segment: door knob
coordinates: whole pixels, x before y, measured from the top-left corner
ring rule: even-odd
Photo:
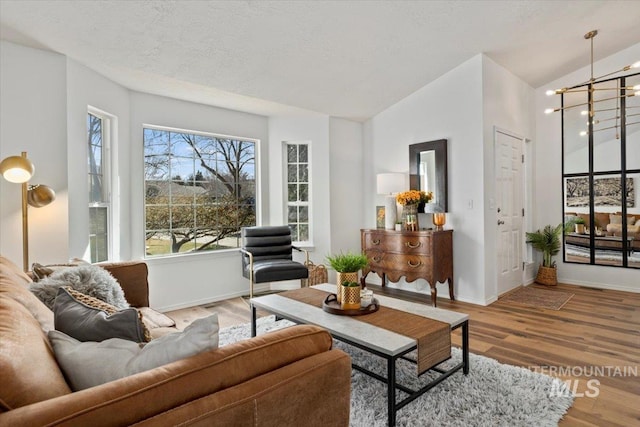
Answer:
[[[504,221],[500,220],[497,221],[498,225],[500,225],[504,224]]]

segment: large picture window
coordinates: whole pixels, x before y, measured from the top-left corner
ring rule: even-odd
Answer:
[[[217,250],[240,247],[240,227],[256,225],[256,141],[226,136],[150,127],[145,127],[143,132],[145,172],[145,216],[146,256]]]

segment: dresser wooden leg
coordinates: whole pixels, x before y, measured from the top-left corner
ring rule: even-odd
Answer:
[[[437,289],[435,285],[431,285],[431,297],[432,305],[433,307],[437,307]]]
[[[450,300],[455,301],[454,292],[454,290],[453,279],[451,278],[448,279],[449,285],[449,292]]]

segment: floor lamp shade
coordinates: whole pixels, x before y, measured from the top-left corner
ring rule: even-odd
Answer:
[[[0,162],[0,174],[8,181],[14,183],[25,183],[31,178],[35,170],[33,163],[26,157],[26,152],[21,156],[11,156],[6,158]]]
[[[406,174],[398,173],[382,173],[377,175],[377,193],[386,195],[385,202],[385,229],[394,229],[397,216],[397,206],[394,194],[405,190],[408,185]]]

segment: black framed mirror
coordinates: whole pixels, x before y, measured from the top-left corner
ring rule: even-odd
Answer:
[[[409,145],[410,188],[416,190],[429,191],[433,192],[434,197],[433,201],[442,212],[448,212],[447,192],[448,188],[447,177],[447,139],[441,139],[439,140],[419,143]]]

